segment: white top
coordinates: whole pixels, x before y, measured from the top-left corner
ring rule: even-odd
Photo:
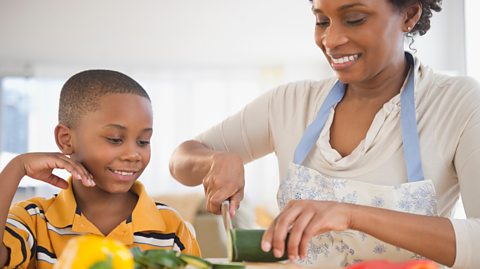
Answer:
[[[480,268],[480,255],[474,254],[480,247],[480,156],[480,84],[468,77],[454,77],[435,73],[429,68],[421,64],[417,58],[415,69],[415,94],[418,128],[424,177],[433,181],[438,197],[438,212],[441,216],[450,217],[453,208],[461,193],[468,220],[451,220],[454,226],[457,243],[457,255],[454,268]],[[324,99],[337,79],[331,78],[320,81],[303,81],[286,84],[266,93],[244,107],[241,111],[199,135],[196,139],[212,149],[240,153],[245,163],[275,151],[278,161],[281,180],[285,178],[288,165],[293,159],[294,151],[307,125],[313,121]],[[355,180],[383,185],[392,185],[405,183],[407,178],[403,152],[400,122],[400,94],[387,102],[376,115],[364,139],[350,155],[343,157],[329,144],[329,131],[334,115],[333,109],[316,145],[303,164],[327,176]]]

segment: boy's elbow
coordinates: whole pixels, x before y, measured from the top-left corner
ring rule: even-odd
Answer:
[[[2,242],[0,245],[0,268],[3,268],[8,263],[9,259],[9,250]]]

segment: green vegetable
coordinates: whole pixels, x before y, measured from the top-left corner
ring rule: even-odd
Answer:
[[[228,236],[229,241],[228,244],[228,257],[230,261],[237,262],[243,261],[252,262],[273,262],[280,261],[288,259],[287,251],[284,251],[284,255],[280,258],[276,258],[273,254],[272,250],[268,252],[264,252],[261,248],[261,240],[265,230],[254,230],[236,229],[232,229]],[[285,243],[286,247],[288,240],[288,235]]]
[[[212,269],[245,269],[246,267],[245,265],[241,263],[237,263],[231,262],[232,263],[227,263],[223,264],[217,263],[212,264]]]

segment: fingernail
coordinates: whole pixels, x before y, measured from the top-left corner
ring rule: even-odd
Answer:
[[[275,257],[280,258],[282,256],[282,252],[280,250],[276,249],[275,248],[273,252]]]
[[[91,179],[88,180],[90,184],[90,186],[95,186],[95,182]]]
[[[289,260],[293,262],[297,259],[297,257],[293,255],[289,255]]]
[[[269,252],[271,248],[271,244],[267,242],[262,242],[261,247],[264,252]]]

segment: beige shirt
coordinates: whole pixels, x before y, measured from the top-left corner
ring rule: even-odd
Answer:
[[[457,253],[455,268],[480,268],[480,255],[474,255],[480,246],[480,84],[468,77],[454,77],[435,73],[417,60],[415,68],[415,93],[417,120],[421,151],[421,156],[425,178],[433,180],[438,198],[438,211],[441,216],[450,217],[455,204],[461,194],[468,220],[451,220],[454,226],[457,242]],[[324,99],[335,82],[336,78],[319,81],[302,81],[283,85],[266,93],[247,105],[240,111],[195,138],[212,149],[235,152],[241,155],[245,163],[274,152],[277,156],[281,181],[286,175],[288,164],[292,161],[295,149],[307,125],[313,121]],[[315,147],[303,165],[314,169],[327,176],[355,180],[383,185],[392,185],[405,183],[407,178],[403,152],[400,124],[400,94],[387,102],[376,115],[364,139],[350,155],[343,157],[329,144],[329,131],[334,115],[333,108]]]

